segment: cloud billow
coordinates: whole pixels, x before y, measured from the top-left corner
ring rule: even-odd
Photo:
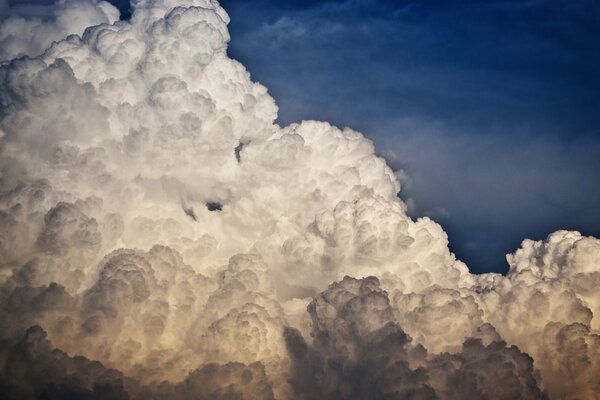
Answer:
[[[130,21],[93,20],[84,32],[75,24],[57,28],[64,41],[52,37],[16,42],[0,68],[0,358],[0,395],[4,398],[278,398],[395,398],[433,399],[596,398],[598,392],[600,338],[594,313],[600,305],[596,289],[600,276],[600,240],[561,230],[540,242],[526,240],[510,258],[510,273],[475,275],[449,251],[446,233],[430,218],[411,219],[397,194],[401,188],[396,176],[361,133],[310,120],[283,127],[276,124],[277,106],[265,87],[251,80],[243,65],[227,56],[229,17],[216,1],[137,0]],[[108,10],[103,2],[82,1],[67,9],[87,21],[90,9]],[[25,18],[21,26],[56,23]],[[9,18],[0,23],[0,32],[14,22]]]

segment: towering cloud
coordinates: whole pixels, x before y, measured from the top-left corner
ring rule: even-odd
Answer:
[[[227,56],[228,16],[215,0],[136,0],[131,21],[117,21],[117,12],[104,2],[75,0],[56,3],[52,19],[8,18],[0,24],[3,63],[0,71],[0,397],[162,398],[343,399],[367,398],[430,399],[600,398],[600,324],[593,314],[600,312],[600,240],[571,232],[556,232],[543,242],[526,241],[509,259],[509,275],[474,275],[448,250],[446,233],[431,219],[410,220],[398,195],[400,186],[394,174],[360,133],[309,120],[283,127],[276,125],[277,107],[264,86],[252,81],[242,65]]]
[[[10,8],[7,0],[0,0],[0,62],[25,55],[34,56],[43,53],[52,42],[59,41],[72,34],[81,35],[87,27],[103,23],[115,23],[119,18],[119,11],[106,1],[94,0],[61,0],[44,7],[43,0],[41,5],[20,6],[14,5]]]

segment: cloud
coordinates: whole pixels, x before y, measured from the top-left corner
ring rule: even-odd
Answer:
[[[243,65],[227,56],[229,16],[215,1],[136,0],[131,20],[90,26],[80,35],[71,35],[39,52],[0,65],[0,360],[0,391],[7,398],[78,396],[85,398],[370,398],[532,398],[591,397],[598,372],[597,319],[598,239],[567,231],[556,232],[542,242],[526,241],[510,258],[509,275],[474,275],[449,251],[447,234],[430,218],[411,219],[398,195],[398,177],[376,153],[372,142],[351,128],[339,129],[326,122],[304,121],[283,127],[276,124],[277,106],[263,85],[253,82]]]
[[[71,357],[59,350],[53,348],[44,330],[38,326],[33,326],[25,332],[24,336],[14,343],[4,343],[0,349],[5,357],[4,369],[0,379],[0,393],[5,398],[35,399],[42,398],[121,399],[165,398],[180,399],[227,399],[239,396],[266,399],[274,399],[273,394],[262,365],[258,363],[247,365],[236,363],[229,363],[224,365],[207,364],[193,371],[179,384],[162,383],[156,386],[142,386],[137,382],[126,378],[118,371],[108,368],[96,361],[91,361],[82,356]]]
[[[0,22],[0,61],[5,61],[25,55],[36,56],[42,53],[52,42],[61,40],[71,34],[81,35],[87,27],[104,23],[112,24],[119,19],[119,11],[106,1],[92,0],[65,0],[51,4],[39,14],[28,12],[27,6],[15,7],[16,11],[25,15],[16,15],[6,3],[0,7],[0,16],[8,16]]]
[[[225,4],[233,19],[230,54],[243,61],[257,79],[268,86],[280,106],[279,123],[284,124],[301,119],[322,119],[365,132],[392,167],[402,169],[411,176],[412,188],[404,186],[400,196],[414,206],[411,216],[432,216],[436,206],[446,209],[452,218],[438,220],[451,237],[451,249],[476,272],[507,272],[504,255],[514,250],[522,237],[541,239],[556,229],[576,230],[599,237],[600,215],[594,205],[600,201],[600,193],[593,184],[598,167],[598,120],[594,117],[599,106],[597,97],[599,58],[593,55],[599,26],[591,23],[599,9],[587,1],[571,5],[555,1],[529,2],[399,2],[369,1],[333,2],[332,12],[326,12],[332,1],[305,2],[301,5],[266,1],[233,1]],[[262,23],[272,23],[285,15],[306,26],[323,27],[338,24],[348,28],[331,37],[313,35],[275,48],[263,45]],[[467,245],[469,241],[479,241],[477,251]],[[506,224],[505,220],[519,220],[520,224]],[[388,158],[390,150],[398,155],[397,159]]]
[[[333,284],[309,305],[308,310],[313,321],[313,346],[309,347],[297,331],[290,330],[286,331],[286,343],[293,362],[291,382],[299,398],[319,398],[352,399],[358,398],[437,399],[491,398],[500,399],[527,398],[544,398],[538,387],[534,376],[532,359],[514,347],[507,347],[489,325],[483,325],[473,332],[478,336],[467,338],[459,351],[454,354],[443,353],[436,356],[428,355],[426,349],[420,345],[412,345],[410,337],[400,327],[394,318],[394,311],[385,292],[380,289],[378,280],[374,276],[359,280],[347,277],[341,281]]]
[[[91,399],[127,399],[128,395],[124,387],[124,376],[117,371],[105,368],[102,364],[96,361],[91,361],[83,357],[70,357],[62,351],[53,349],[46,336],[46,332],[38,325],[30,327],[19,340],[9,344],[4,342],[1,349],[4,360],[2,374],[0,378],[0,392],[5,399],[19,398],[24,399],[73,397]]]

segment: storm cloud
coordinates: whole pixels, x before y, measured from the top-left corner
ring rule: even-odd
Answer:
[[[261,83],[253,82],[243,65],[227,56],[229,16],[215,0],[136,0],[130,21],[120,21],[108,4],[93,1],[57,2],[55,19],[23,17],[22,27],[45,26],[65,39],[20,35],[0,67],[0,392],[5,398],[155,398],[348,399],[363,398],[432,399],[599,398],[600,325],[594,314],[600,312],[600,240],[561,230],[542,241],[525,240],[509,259],[509,273],[475,275],[449,251],[447,233],[429,217],[413,220],[399,196],[401,178],[376,154],[373,143],[357,131],[311,120],[279,127],[275,102]],[[62,11],[74,13],[91,26],[60,25]],[[11,17],[0,23],[0,31],[17,26]],[[101,19],[89,20],[90,10]]]

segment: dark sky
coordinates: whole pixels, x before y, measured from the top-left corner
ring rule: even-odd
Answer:
[[[400,196],[412,205],[412,216],[431,215],[449,234],[451,249],[476,272],[507,270],[504,254],[515,250],[523,238],[541,239],[556,229],[572,229],[600,237],[600,1],[586,0],[420,1],[349,0],[334,1],[222,0],[232,19],[230,55],[244,63],[255,79],[266,85],[279,104],[281,125],[304,119],[319,119],[358,129],[374,141],[379,152],[396,169],[402,169],[408,177]],[[112,0],[125,11],[127,1]]]

